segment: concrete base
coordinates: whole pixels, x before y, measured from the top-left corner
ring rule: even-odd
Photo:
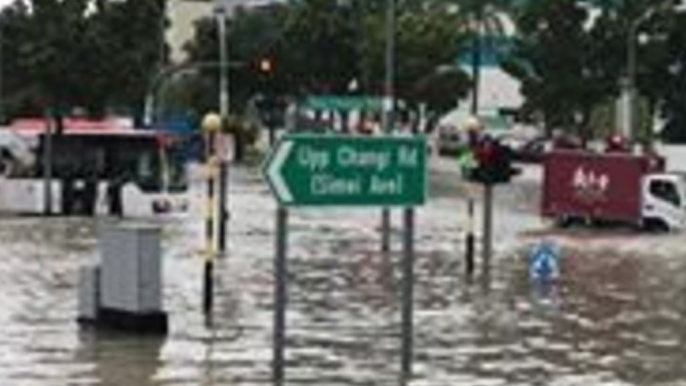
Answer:
[[[140,334],[159,335],[165,335],[168,331],[168,318],[167,313],[161,311],[144,313],[135,313],[111,309],[102,308],[98,310],[96,319],[80,317],[76,320],[83,326],[90,326],[99,329],[103,329],[127,332]]]

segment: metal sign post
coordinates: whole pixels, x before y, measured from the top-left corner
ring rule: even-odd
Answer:
[[[226,37],[226,18],[228,11],[228,4],[218,4],[216,10],[219,37],[220,69],[220,88],[219,92],[220,114],[223,126],[225,124],[229,114],[229,96],[227,66],[225,65],[229,62]],[[227,204],[228,162],[223,156],[219,161],[219,178],[218,221],[218,251],[221,257],[226,250],[227,214]]]
[[[402,327],[401,384],[405,385],[412,375],[413,339],[414,239],[414,207],[424,203],[426,195],[426,143],[423,137],[367,137],[303,136],[287,135],[273,148],[272,153],[263,168],[263,172],[278,203],[276,219],[274,317],[274,337],[272,370],[274,385],[282,386],[284,382],[284,359],[286,324],[285,316],[287,300],[287,229],[288,207],[307,206],[358,206],[377,207],[400,206],[404,208],[403,215],[404,232],[403,243],[403,281],[401,323]]]
[[[482,252],[483,264],[483,280],[486,284],[490,282],[490,270],[491,266],[490,262],[492,254],[492,239],[493,217],[493,185],[488,184],[484,184],[483,223],[483,248]]]
[[[401,367],[401,384],[406,385],[412,375],[413,341],[413,305],[414,283],[414,209],[405,209],[403,212],[404,236],[403,241],[403,279],[402,302],[402,344]]]
[[[474,215],[474,199],[470,196],[467,201],[467,206],[468,222],[467,233],[465,239],[465,271],[468,277],[472,277],[474,270],[474,254],[475,250],[474,245],[475,240],[474,231],[474,224],[475,220]]]
[[[384,133],[388,134],[392,132],[395,108],[395,51],[396,41],[395,37],[396,29],[396,7],[395,0],[386,0],[385,40],[386,38],[385,55],[385,69],[384,92],[385,96],[384,105],[384,113],[382,116]],[[381,250],[387,253],[390,249],[390,235],[391,221],[389,208],[383,208],[381,215]]]
[[[277,235],[276,233],[275,274],[274,303],[274,338],[272,371],[273,375],[274,385],[279,386],[283,385],[284,377],[284,360],[285,338],[286,325],[285,324],[285,316],[287,300],[287,243],[288,223],[288,210],[280,206],[277,210],[276,221]]]

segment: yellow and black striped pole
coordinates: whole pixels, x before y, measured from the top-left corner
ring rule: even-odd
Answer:
[[[203,118],[202,125],[203,130],[205,133],[205,151],[207,182],[207,195],[205,219],[205,250],[203,292],[203,311],[206,316],[211,316],[213,307],[213,278],[214,262],[217,253],[216,244],[216,232],[215,225],[217,220],[215,217],[216,211],[215,184],[215,180],[217,176],[217,158],[215,152],[215,144],[217,133],[221,126],[221,119],[219,115],[215,113],[209,113]]]

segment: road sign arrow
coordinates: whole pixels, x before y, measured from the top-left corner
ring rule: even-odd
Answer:
[[[288,204],[293,203],[293,197],[287,185],[282,172],[284,166],[291,152],[294,145],[293,141],[289,140],[285,140],[278,143],[277,148],[275,152],[268,162],[266,175],[274,194],[281,203]]]

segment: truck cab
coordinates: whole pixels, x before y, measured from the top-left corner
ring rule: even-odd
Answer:
[[[686,179],[682,175],[670,173],[648,174],[643,178],[642,187],[642,223],[643,227],[650,230],[659,229],[665,230],[674,229],[683,229],[686,225]]]

